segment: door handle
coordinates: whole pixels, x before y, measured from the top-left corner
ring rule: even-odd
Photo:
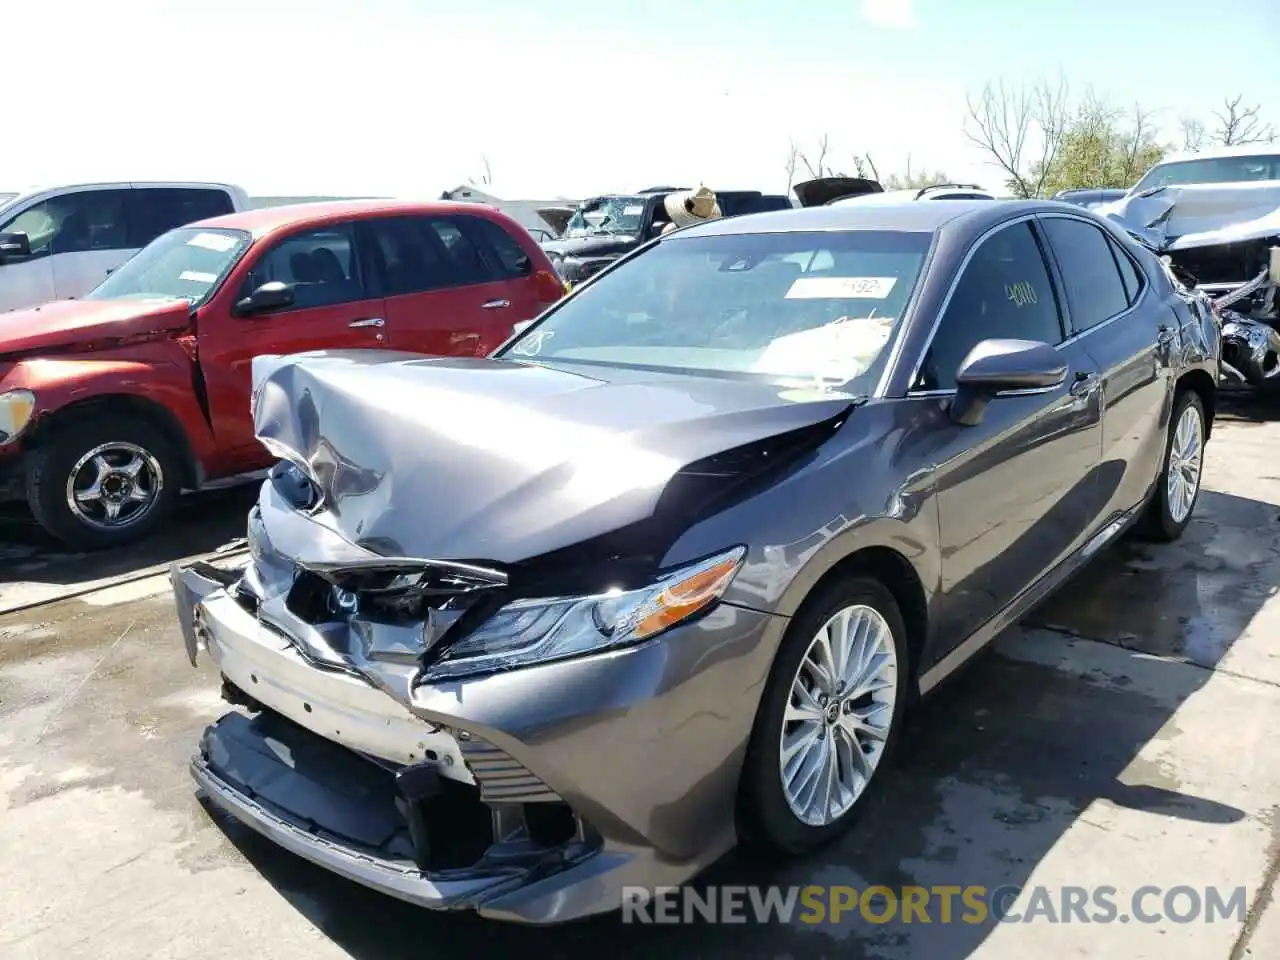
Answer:
[[[356,328],[381,327],[385,326],[385,321],[381,318],[366,318],[353,321],[349,323],[349,328]]]
[[[507,299],[495,299],[482,304],[482,309],[500,309],[510,307],[510,301]]]

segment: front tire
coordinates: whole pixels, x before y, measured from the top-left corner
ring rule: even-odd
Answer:
[[[791,624],[781,644],[761,703],[744,765],[741,796],[742,834],[747,842],[775,853],[798,856],[829,842],[852,826],[899,736],[907,699],[910,662],[904,622],[894,597],[879,581],[863,576],[846,576],[821,587]]]
[[[1207,425],[1203,404],[1198,394],[1190,389],[1176,394],[1170,421],[1163,468],[1139,529],[1140,534],[1147,539],[1159,542],[1172,542],[1180,537],[1193,517],[1201,486]]]
[[[144,420],[126,416],[108,416],[98,420],[84,420],[56,429],[37,447],[28,453],[26,472],[27,500],[37,521],[47,532],[75,550],[94,550],[115,547],[138,540],[152,533],[171,513],[181,490],[183,461],[174,445],[163,432]]]

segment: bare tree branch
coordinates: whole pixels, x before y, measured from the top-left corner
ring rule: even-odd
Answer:
[[[1182,149],[1187,152],[1199,152],[1205,145],[1208,135],[1204,122],[1195,117],[1183,116],[1178,119],[1182,138]]]
[[[1047,81],[1042,81],[1035,86],[1033,96],[1032,120],[1038,126],[1041,143],[1041,156],[1037,168],[1039,172],[1032,196],[1040,196],[1051,167],[1062,145],[1062,140],[1069,122],[1069,92],[1065,75],[1060,75],[1057,85],[1052,85]]]
[[[1275,129],[1271,124],[1263,122],[1260,116],[1260,106],[1256,104],[1249,106],[1243,105],[1243,94],[1239,94],[1232,98],[1224,99],[1224,111],[1213,113],[1219,124],[1214,135],[1215,139],[1224,146],[1234,146],[1258,143],[1269,143],[1275,140]]]
[[[1043,187],[1048,171],[1057,155],[1069,120],[1069,92],[1065,76],[1061,76],[1055,85],[1044,79],[1029,87],[1010,88],[1003,80],[995,84],[988,83],[977,97],[966,97],[968,112],[965,124],[966,137],[1003,170],[1013,191],[1024,198],[1037,196]],[[1038,151],[1038,160],[1030,160],[1030,151]]]
[[[804,152],[798,152],[799,159],[803,163],[811,178],[819,178],[828,175],[826,163],[826,158],[829,147],[829,135],[825,134],[818,141],[818,151],[816,163],[811,162]]]
[[[800,152],[794,140],[790,141],[785,169],[787,174],[787,191],[789,193],[795,182],[795,176],[800,160]]]
[[[866,153],[865,158],[866,164],[870,171],[873,179],[880,183],[880,176],[870,153]]]
[[[1143,149],[1152,138],[1154,131],[1151,111],[1144,110],[1139,103],[1135,102],[1133,107],[1132,124],[1123,165],[1124,176],[1127,181],[1133,182],[1145,171],[1139,168],[1143,165],[1140,159]]]

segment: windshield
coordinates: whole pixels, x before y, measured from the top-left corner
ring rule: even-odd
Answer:
[[[573,213],[564,232],[563,237],[576,237],[598,235],[636,235],[640,229],[647,198],[643,196],[611,196],[586,201]]]
[[[193,306],[203,303],[215,290],[250,244],[251,236],[242,230],[181,228],[160,236],[123,264],[85,298],[93,300],[167,298],[187,299]]]
[[[1155,187],[1191,184],[1197,184],[1280,180],[1280,154],[1275,155],[1208,158],[1179,161],[1153,167],[1133,188],[1134,193]]]
[[[859,380],[858,392],[868,392],[920,273],[931,242],[930,232],[850,231],[671,238],[583,287],[500,352],[513,359],[598,364],[844,384]]]

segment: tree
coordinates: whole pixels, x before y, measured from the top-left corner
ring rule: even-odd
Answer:
[[[1017,196],[1027,198],[1043,195],[1045,179],[1053,169],[1069,118],[1069,93],[1065,76],[1054,83],[1042,79],[1030,85],[1009,86],[1003,80],[986,84],[979,95],[966,97],[968,112],[965,124],[965,135],[1006,175],[1008,189]]]
[[[892,173],[882,182],[887,190],[919,189],[942,183],[953,182],[947,174],[940,170],[929,172],[927,168],[913,169],[911,154],[907,155],[905,171],[901,173]]]
[[[492,186],[491,166],[486,156],[482,155],[481,159],[483,167],[483,172],[477,183],[477,178],[470,178],[469,182],[474,186]]]
[[[1212,138],[1223,146],[1235,146],[1259,143],[1272,143],[1275,138],[1275,129],[1271,124],[1263,122],[1260,116],[1260,106],[1256,104],[1249,106],[1243,105],[1243,94],[1238,94],[1233,98],[1224,98],[1224,109],[1220,112],[1215,112],[1214,116],[1218,123]]]
[[[789,194],[795,182],[795,177],[799,163],[799,149],[794,141],[790,141],[788,154],[785,168],[787,175],[787,185],[786,189]]]
[[[1136,103],[1126,119],[1120,111],[1089,92],[1068,121],[1053,161],[1043,169],[1035,168],[1034,173],[1041,186],[1040,196],[1050,196],[1064,189],[1100,187],[1125,188],[1130,186],[1153,164],[1163,158],[1166,148],[1156,142],[1152,114]]]
[[[849,176],[879,178],[875,165],[869,154],[854,154],[851,158],[853,174],[848,172],[850,168],[833,164],[828,158],[830,150],[830,138],[828,134],[824,134],[817,140],[815,153],[810,154],[799,149],[792,141],[787,166],[788,175],[793,184],[797,165],[803,165],[810,179]]]
[[[1184,116],[1179,118],[1179,123],[1182,136],[1182,150],[1188,152],[1198,152],[1205,146],[1208,134],[1204,121],[1194,117]]]

